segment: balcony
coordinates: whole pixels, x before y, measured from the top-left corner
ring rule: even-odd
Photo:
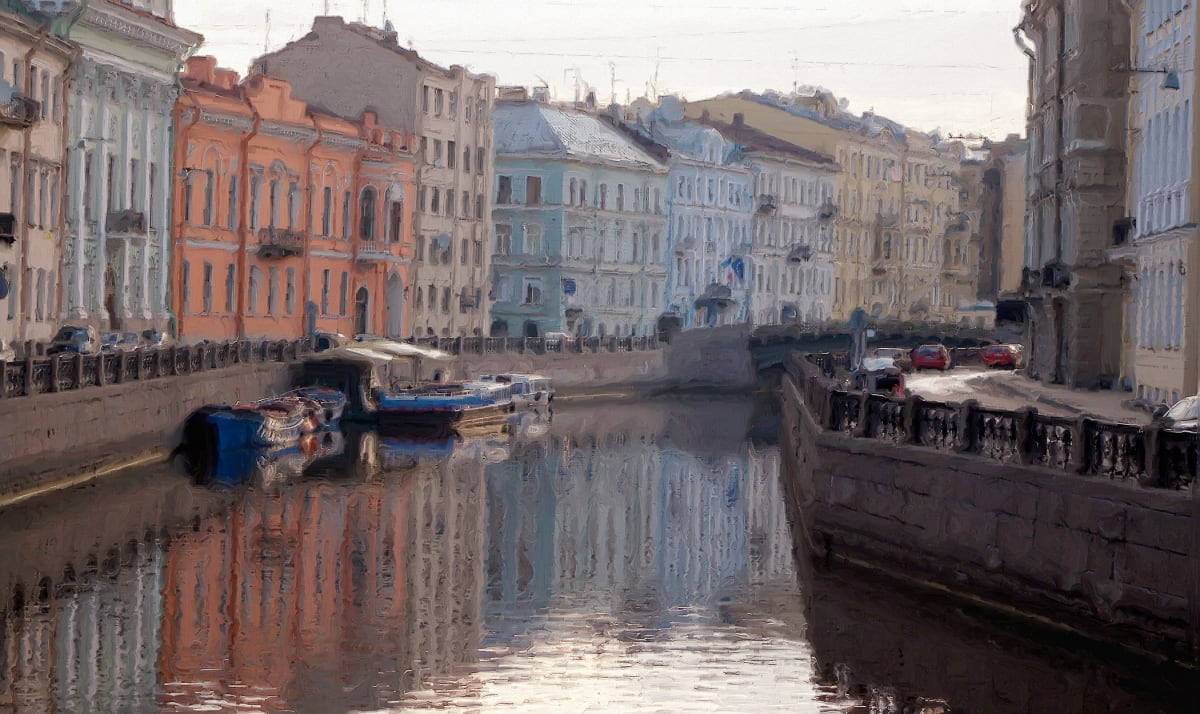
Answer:
[[[378,241],[359,241],[357,249],[357,260],[368,263],[386,262],[393,257],[389,251],[388,244]]]
[[[777,196],[770,194],[761,194],[758,198],[757,212],[764,214],[771,214],[775,212],[777,208]]]
[[[1042,287],[1059,290],[1069,288],[1071,281],[1071,272],[1069,266],[1056,262],[1044,266],[1042,270],[1042,279],[1041,283]]]
[[[478,307],[474,293],[467,287],[463,287],[460,292],[459,299],[461,309],[472,309]]]
[[[281,258],[304,255],[304,235],[301,231],[272,228],[261,228],[258,233],[260,246],[257,254],[263,258]]]
[[[874,274],[882,274],[887,272],[890,266],[890,260],[883,258],[876,258],[871,261],[871,269]]]
[[[1114,222],[1112,229],[1112,235],[1110,247],[1118,247],[1126,245],[1134,235],[1136,227],[1136,217],[1124,217]]]
[[[32,126],[39,118],[41,110],[40,103],[35,100],[15,92],[8,102],[0,103],[0,125],[23,129]]]
[[[0,241],[11,244],[15,242],[16,238],[16,222],[14,214],[8,213],[0,213]]]
[[[876,216],[876,224],[880,227],[896,227],[899,223],[899,214],[892,212],[886,213],[878,213]]]
[[[116,234],[123,234],[144,236],[146,232],[145,213],[131,210],[122,210],[120,211],[111,211],[107,214],[105,224],[107,233],[111,235]]]
[[[787,258],[788,262],[806,262],[810,260],[813,254],[812,247],[807,244],[800,244],[793,247],[790,251]]]
[[[828,200],[819,206],[818,211],[818,220],[825,222],[833,220],[837,214],[837,206]]]

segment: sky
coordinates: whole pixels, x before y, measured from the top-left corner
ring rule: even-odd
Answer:
[[[696,100],[743,89],[788,91],[797,86],[823,86],[848,101],[852,113],[872,110],[916,129],[999,138],[1024,131],[1027,62],[1011,36],[1020,16],[1020,0],[506,0],[241,0],[234,4],[208,0],[175,0],[176,23],[202,33],[206,39],[199,53],[215,55],[221,65],[244,72],[254,57],[306,34],[314,16],[327,12],[382,27],[385,15],[394,25],[400,41],[434,62],[497,75],[500,85],[549,86],[555,99],[574,99],[577,84],[595,90],[599,100],[636,98],[654,91]]]

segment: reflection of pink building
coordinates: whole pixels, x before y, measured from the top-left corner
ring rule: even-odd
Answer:
[[[308,706],[337,708],[371,695],[378,673],[395,669],[394,647],[403,624],[404,585],[399,581],[406,544],[408,489],[402,484],[361,486],[352,490],[321,483],[295,485],[281,494],[248,493],[224,519],[209,519],[198,532],[185,534],[169,549],[165,571],[163,641],[159,662],[164,701],[185,705],[222,700],[268,708],[303,701]],[[389,645],[390,662],[371,656],[372,642]],[[345,692],[348,683],[362,684],[360,691]],[[327,702],[312,701],[316,696],[335,697]]]

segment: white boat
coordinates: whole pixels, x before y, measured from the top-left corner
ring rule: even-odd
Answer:
[[[555,392],[551,380],[547,377],[539,375],[509,373],[508,374],[482,375],[476,379],[480,382],[489,382],[506,384],[511,387],[512,400],[516,404],[522,406],[542,406],[547,405],[553,400]]]

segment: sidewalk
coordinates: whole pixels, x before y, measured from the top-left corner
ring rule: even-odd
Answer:
[[[1073,417],[1085,414],[1120,422],[1143,424],[1151,422],[1151,415],[1145,411],[1128,407],[1124,403],[1132,397],[1127,392],[1071,390],[1063,386],[1044,384],[1010,371],[987,371],[975,368],[960,368],[944,373],[925,373],[909,375],[906,386],[912,392],[928,399],[959,402],[974,398],[986,407],[1012,410],[1032,406],[1042,413],[1055,416]]]

